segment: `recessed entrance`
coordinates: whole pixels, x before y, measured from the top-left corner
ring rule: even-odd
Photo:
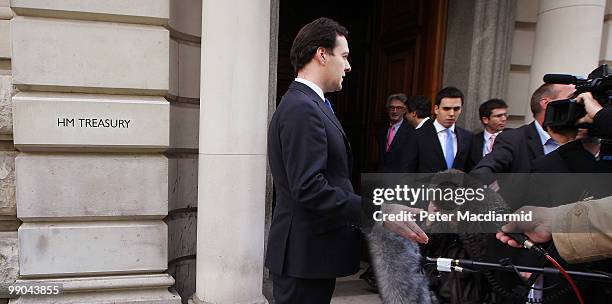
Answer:
[[[294,76],[289,57],[292,42],[299,29],[305,24],[319,17],[325,16],[338,21],[348,29],[350,54],[349,59],[352,69],[345,79],[342,91],[328,95],[336,114],[343,125],[353,148],[354,158],[353,182],[359,190],[359,174],[363,172],[375,172],[377,156],[375,137],[376,129],[386,124],[385,99],[390,94],[402,92],[409,96],[421,94],[433,99],[442,82],[442,69],[447,8],[447,0],[428,1],[422,0],[390,1],[359,1],[341,0],[325,2],[325,6],[315,5],[310,1],[281,1],[278,48],[277,104],[286,91]]]
[[[326,96],[332,101],[335,112],[342,124],[350,140],[354,156],[352,183],[358,193],[360,188],[360,174],[364,172],[375,172],[378,157],[375,136],[377,129],[387,125],[385,105],[387,95],[401,92],[407,95],[427,95],[431,100],[442,85],[442,71],[448,0],[418,0],[352,1],[348,0],[328,1],[321,5],[315,5],[310,1],[301,1],[280,1],[278,44],[277,105],[295,76],[289,58],[291,45],[296,34],[303,25],[319,17],[329,17],[339,22],[349,30],[350,61],[352,70],[345,78],[342,91]],[[338,283],[342,293],[350,295],[361,286],[350,280]],[[364,245],[363,258],[367,260],[367,250]]]

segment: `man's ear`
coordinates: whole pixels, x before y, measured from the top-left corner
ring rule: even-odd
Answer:
[[[487,117],[482,117],[481,120],[482,124],[487,125],[489,122],[489,118]]]
[[[540,108],[543,110],[545,110],[547,106],[547,105],[551,100],[550,98],[546,97],[542,97],[540,100]]]
[[[320,64],[324,64],[327,54],[326,49],[323,47],[318,47],[315,54],[315,57]]]

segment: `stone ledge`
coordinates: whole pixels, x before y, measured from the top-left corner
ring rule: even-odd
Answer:
[[[111,275],[164,272],[167,267],[167,242],[168,232],[166,224],[161,221],[110,221],[106,222],[34,223],[23,223],[18,230],[20,252],[19,256],[20,278],[105,275]]]
[[[160,26],[127,24],[17,16],[11,20],[12,34],[12,71],[14,84],[22,90],[69,90],[69,92],[88,90],[95,92],[106,91],[110,93],[134,90],[139,91],[149,91],[153,94],[163,96],[167,92],[169,84],[169,39],[168,30]]]
[[[163,25],[167,24],[170,11],[168,0],[132,0],[128,1],[120,0],[90,1],[56,0],[11,0],[12,9],[19,15],[30,16],[59,18],[102,21],[135,23],[142,24]]]
[[[169,127],[170,107],[168,102],[161,97],[106,95],[20,92],[12,98],[13,102],[14,138],[15,146],[21,151],[47,151],[51,150],[75,152],[79,151],[128,151],[159,152],[169,147]]]
[[[83,154],[37,154],[22,153],[16,159],[16,193],[19,198],[17,214],[20,219],[26,222],[46,220],[50,221],[116,219],[162,219],[168,214],[168,159],[162,155]]]
[[[172,286],[175,282],[174,278],[166,274],[152,274],[148,275],[134,275],[112,276],[88,277],[64,278],[34,279],[21,279],[16,281],[19,283],[35,284],[52,283],[62,284],[64,292],[89,292],[119,289],[150,288],[159,288]]]
[[[15,300],[11,300],[10,304],[81,304],[85,303],[90,304],[107,304],[111,303],[116,304],[181,304],[181,299],[179,295],[168,291],[168,288],[155,288],[149,289],[128,290],[130,289],[98,292],[76,293],[67,293],[59,297],[22,297]]]

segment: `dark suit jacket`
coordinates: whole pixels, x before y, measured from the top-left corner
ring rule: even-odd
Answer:
[[[471,152],[470,155],[470,168],[474,168],[480,161],[483,157],[483,155],[482,155],[485,143],[484,140],[484,131],[482,131],[476,134],[475,134],[473,139]],[[510,128],[505,128],[504,131],[508,131],[512,129]]]
[[[542,145],[540,137],[535,126],[535,121],[527,125],[522,126],[516,129],[502,132],[496,139],[491,153],[487,154],[475,167],[470,173],[477,176],[487,183],[497,180],[500,188],[499,193],[504,199],[512,211],[513,211],[524,205],[529,196],[525,190],[529,188],[529,178],[528,173],[532,172],[532,164],[535,159],[544,155],[544,151]],[[505,174],[499,175],[499,173],[514,173],[512,174]],[[489,174],[496,174],[494,177]]]
[[[383,173],[397,173],[401,172],[401,159],[407,152],[406,147],[410,137],[415,131],[408,121],[404,120],[399,128],[390,145],[389,151],[386,151],[386,144],[389,127],[380,128],[377,133],[378,150],[379,154],[378,172]]]
[[[496,138],[492,152],[486,155],[474,168],[471,172],[477,174],[500,173],[527,173],[531,172],[532,162],[536,158],[544,155],[542,144],[534,122],[530,124],[522,126],[516,129],[504,131]]]
[[[483,153],[484,141],[484,131],[481,131],[481,132],[474,134],[471,148],[470,157],[470,166],[473,167],[483,158],[482,153]]]
[[[448,169],[446,163],[441,145],[432,120],[428,120],[422,127],[416,130],[410,138],[406,155],[402,168],[403,172],[414,173],[434,173]],[[455,131],[457,138],[457,151],[452,168],[464,171],[469,171],[469,158],[473,137],[472,133],[462,128],[456,126]]]
[[[609,179],[612,172],[612,165],[608,162],[598,162],[594,156],[584,148],[580,139],[565,144],[549,154],[535,159],[533,164],[529,195],[532,201],[527,202],[531,205],[553,207],[582,200],[587,197],[599,198],[610,195]]]
[[[360,254],[359,231],[355,228],[359,224],[361,213],[361,197],[354,194],[353,188],[349,178],[351,174],[351,150],[345,134],[338,120],[316,93],[307,86],[298,82],[293,82],[282,99],[270,123],[268,135],[268,154],[270,166],[275,185],[276,203],[269,234],[266,261],[266,265],[272,273],[301,278],[332,278],[350,275],[358,271]]]

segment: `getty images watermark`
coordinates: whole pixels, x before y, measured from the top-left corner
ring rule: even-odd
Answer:
[[[514,213],[491,210],[475,212],[470,208],[469,204],[481,204],[486,200],[487,186],[473,187],[451,187],[424,185],[413,187],[406,185],[395,185],[391,187],[381,187],[372,189],[372,203],[379,206],[385,203],[391,203],[414,206],[419,202],[427,203],[429,211],[423,210],[414,211],[404,210],[394,213],[385,213],[381,210],[373,212],[372,217],[376,222],[391,221],[418,221],[441,222],[509,222],[532,221],[533,215],[531,211]],[[445,209],[439,206],[446,203]]]

